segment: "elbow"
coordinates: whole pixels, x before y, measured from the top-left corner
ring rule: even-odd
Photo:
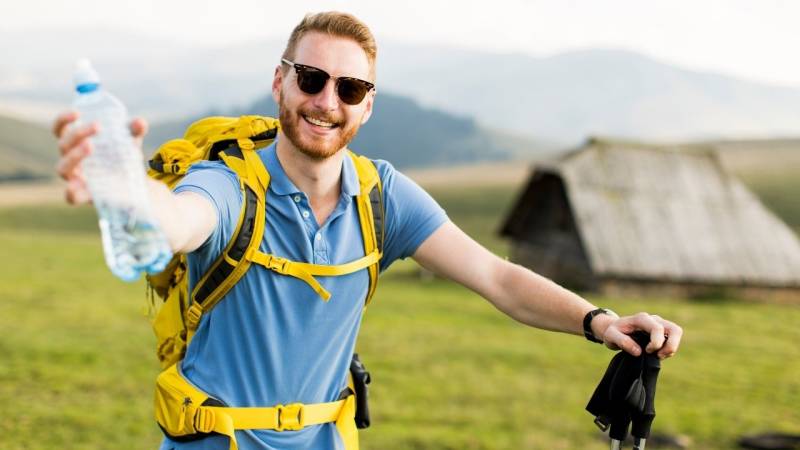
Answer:
[[[497,308],[514,319],[518,320],[521,312],[518,302],[515,301],[514,287],[515,271],[519,269],[517,265],[503,259],[497,257],[489,267],[486,279],[486,286],[481,294]]]
[[[163,229],[173,254],[180,253],[189,253],[199,247],[202,242],[197,236],[193,236],[192,230],[186,227],[178,220],[169,220]]]
[[[173,254],[182,253],[186,253],[186,244],[185,240],[180,240],[172,236],[168,236],[168,240],[171,250]]]

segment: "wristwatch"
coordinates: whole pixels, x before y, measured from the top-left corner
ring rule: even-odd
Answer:
[[[583,327],[584,335],[586,339],[592,342],[599,343],[603,343],[603,339],[598,339],[594,334],[591,328],[591,324],[594,317],[599,314],[606,314],[611,316],[615,318],[620,318],[616,313],[609,309],[603,308],[598,308],[591,311],[586,314],[583,320]]]

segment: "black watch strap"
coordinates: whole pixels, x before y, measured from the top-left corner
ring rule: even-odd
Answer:
[[[599,343],[603,343],[602,339],[597,339],[592,330],[591,325],[593,319],[596,315],[601,314],[608,314],[616,317],[616,314],[609,310],[604,308],[598,308],[591,311],[586,314],[583,320],[583,329],[584,335],[586,339],[592,342]]]

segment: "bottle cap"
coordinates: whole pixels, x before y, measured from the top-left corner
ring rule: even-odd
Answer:
[[[83,58],[77,61],[73,79],[77,92],[86,92],[95,90],[100,83],[100,80],[98,75],[88,58]]]

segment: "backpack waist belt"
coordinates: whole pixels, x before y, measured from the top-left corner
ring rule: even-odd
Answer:
[[[309,426],[335,422],[347,450],[358,448],[357,432],[354,418],[356,406],[351,385],[347,398],[331,402],[312,404],[295,403],[270,407],[227,407],[217,400],[193,386],[179,372],[175,364],[158,376],[155,402],[157,423],[172,440],[183,441],[201,439],[213,433],[227,436],[229,440],[229,450],[238,450],[234,431],[246,429],[268,429],[278,431],[297,431]]]

